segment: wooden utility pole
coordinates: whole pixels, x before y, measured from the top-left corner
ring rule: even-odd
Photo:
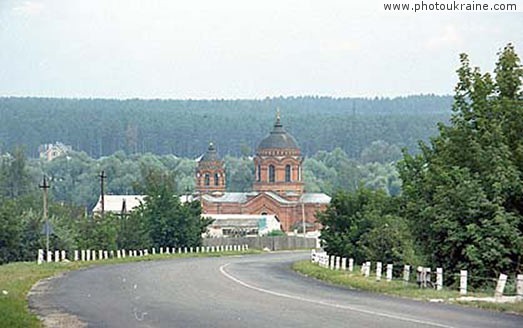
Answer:
[[[38,187],[43,190],[43,215],[45,223],[46,245],[46,254],[50,253],[49,252],[49,242],[50,228],[48,220],[48,190],[50,187],[45,176],[44,174],[43,179],[43,183]]]
[[[99,174],[100,181],[100,185],[101,203],[101,214],[102,220],[104,217],[105,208],[104,195],[104,180],[108,177],[105,175],[105,171],[102,170],[100,176]]]
[[[303,233],[303,237],[306,238],[306,229],[305,212],[304,204],[303,199],[301,205],[302,209],[302,223]]]

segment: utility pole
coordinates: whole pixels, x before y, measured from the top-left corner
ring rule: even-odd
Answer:
[[[100,184],[101,202],[101,214],[102,220],[104,217],[105,208],[104,195],[104,181],[107,177],[104,170],[102,170],[100,175],[99,176],[100,180]]]
[[[38,187],[43,190],[43,215],[45,223],[46,245],[46,254],[50,253],[49,252],[49,242],[50,228],[48,220],[48,190],[50,187],[47,181],[45,174],[43,177],[43,183]]]
[[[302,209],[302,223],[303,233],[303,237],[306,238],[306,230],[305,213],[304,204],[303,199],[301,205]]]

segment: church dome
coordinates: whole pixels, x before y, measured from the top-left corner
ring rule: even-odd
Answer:
[[[281,122],[279,113],[278,112],[274,127],[270,134],[261,141],[258,147],[258,150],[269,149],[299,149],[297,142],[292,135],[285,131]]]
[[[219,161],[219,158],[215,147],[213,143],[211,142],[207,151],[203,156],[200,161],[203,162],[212,162]]]

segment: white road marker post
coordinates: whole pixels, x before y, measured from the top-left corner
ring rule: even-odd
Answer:
[[[407,284],[409,282],[410,276],[410,265],[404,265],[403,276],[404,283]]]
[[[516,296],[520,298],[520,299],[523,298],[523,274],[518,274],[516,278]]]
[[[43,249],[38,249],[37,262],[38,265],[42,264],[44,261],[44,253]]]
[[[442,290],[443,284],[443,269],[441,268],[436,268],[436,290]]]
[[[342,258],[341,263],[341,269],[342,271],[346,271],[346,264],[347,260],[344,256],[344,258]]]
[[[467,293],[467,270],[460,270],[460,295],[466,295]]]
[[[353,258],[349,258],[349,272],[353,272],[354,264],[354,260]]]
[[[495,291],[495,298],[500,298],[504,295],[503,294],[507,280],[507,275],[500,273],[500,274]]]
[[[377,262],[376,265],[376,281],[380,281],[381,280],[382,270],[382,264],[381,262]]]
[[[386,277],[387,282],[393,281],[392,280],[393,268],[393,264],[387,264]]]
[[[365,277],[369,278],[370,276],[371,263],[372,262],[368,261],[366,262],[365,263]]]

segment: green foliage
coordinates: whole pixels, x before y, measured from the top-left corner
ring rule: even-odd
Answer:
[[[249,191],[251,190],[254,178],[254,167],[252,159],[245,157],[238,158],[227,156],[224,159],[226,170],[226,186],[228,191],[233,191],[237,192],[244,191]]]
[[[402,156],[401,150],[398,146],[389,144],[385,141],[381,140],[373,141],[373,142],[361,152],[360,159],[362,163],[371,163],[375,162],[382,163],[389,163],[398,161]]]
[[[361,187],[354,193],[339,192],[334,195],[326,211],[319,215],[319,220],[323,227],[321,233],[322,244],[325,250],[330,254],[354,258],[357,263],[365,261],[383,261],[387,263],[406,263],[413,264],[416,260],[412,241],[408,227],[404,219],[398,216],[398,202],[396,198],[389,197],[382,191],[372,191]]]
[[[306,97],[270,98],[259,100],[135,100],[69,99],[0,97],[0,140],[8,148],[21,144],[27,145],[28,154],[35,158],[39,144],[51,141],[60,141],[97,158],[110,155],[122,149],[128,154],[151,153],[160,155],[171,154],[191,158],[199,156],[205,149],[210,140],[215,141],[223,155],[250,156],[260,140],[269,132],[274,120],[275,108],[282,108],[285,127],[297,138],[305,155],[310,156],[321,150],[330,150],[340,147],[353,158],[357,158],[372,141],[379,140],[411,149],[416,148],[416,140],[426,140],[436,132],[435,123],[448,120],[450,114],[451,98],[446,96],[425,95],[393,98],[377,98],[373,99],[355,98]]]
[[[401,190],[401,182],[395,166],[392,162],[383,163],[375,162],[363,163],[350,159],[346,153],[340,148],[336,148],[332,152],[320,151],[314,157],[305,159],[304,164],[304,177],[306,190],[310,192],[323,192],[328,194],[332,194],[339,190],[351,191],[352,192],[356,191],[361,184],[370,189],[377,190],[384,190],[387,194],[395,196],[399,194]]]
[[[74,153],[69,156],[60,158],[48,163],[42,163],[51,177],[51,190],[49,202],[49,220],[53,229],[50,239],[50,250],[99,249],[110,250],[147,248],[151,246],[197,246],[201,244],[201,234],[206,231],[209,220],[200,218],[201,209],[198,202],[180,204],[174,179],[175,172],[192,173],[194,165],[191,161],[168,156],[161,157],[150,155],[132,159],[121,152],[113,156],[95,161],[81,153]],[[20,192],[1,195],[0,210],[0,264],[15,261],[36,259],[38,248],[45,248],[45,238],[42,234],[43,221],[41,193],[32,192],[25,181],[17,187]],[[110,190],[139,191],[147,194],[145,202],[138,210],[126,215],[105,214],[103,218],[98,216],[88,217],[85,208],[71,204],[76,196],[71,193],[85,181],[94,180],[92,198],[96,198],[97,172],[101,168],[116,178],[108,183]],[[22,153],[17,157],[4,159],[0,168],[2,173],[1,187],[5,187],[4,182],[14,181],[14,177],[29,177],[25,158]],[[92,165],[95,169],[84,165],[83,160]],[[139,170],[139,177],[134,176],[134,169]],[[52,199],[63,197],[59,202]],[[35,178],[41,178],[41,174],[37,174]]]
[[[20,248],[22,229],[18,216],[19,212],[15,201],[11,200],[1,202],[0,207],[0,264],[10,262],[18,259],[20,254]]]
[[[0,198],[4,197],[13,198],[27,194],[31,190],[36,188],[31,188],[29,172],[26,167],[26,158],[23,147],[16,147],[11,155],[3,157],[0,157]]]
[[[456,87],[454,110],[450,126],[440,125],[440,136],[431,140],[430,146],[420,143],[421,155],[411,156],[406,154],[399,166],[405,202],[404,216],[409,219],[418,243],[431,260],[431,265],[440,266],[447,270],[468,269],[473,276],[494,277],[501,272],[523,272],[523,202],[521,152],[523,145],[523,125],[520,118],[523,111],[523,97],[521,86],[523,75],[519,59],[512,46],[508,45],[499,55],[494,80],[488,73],[482,74],[478,68],[471,68],[467,55],[461,55],[461,66],[458,70],[459,81]]]
[[[201,236],[206,230],[211,221],[201,217],[201,207],[199,202],[195,201],[181,204],[179,198],[175,193],[175,186],[172,174],[160,172],[152,170],[148,170],[145,174],[145,189],[147,196],[144,203],[137,212],[141,214],[141,217],[149,224],[149,234],[151,242],[154,247],[161,247],[165,246],[174,247],[180,247],[182,246],[193,247],[201,245]]]
[[[270,237],[285,236],[285,233],[283,231],[279,230],[273,230],[271,231],[266,235]]]

